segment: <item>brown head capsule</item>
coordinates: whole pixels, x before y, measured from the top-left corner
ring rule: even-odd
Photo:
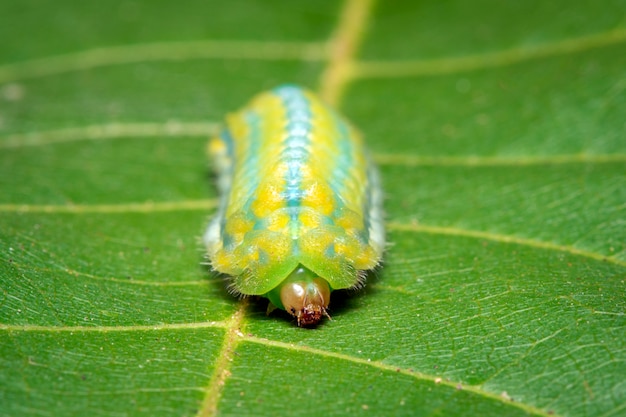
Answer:
[[[280,290],[280,298],[285,310],[297,318],[298,326],[310,326],[318,324],[323,316],[330,318],[326,310],[328,306],[330,298],[330,289],[328,284],[323,278],[315,278],[308,281],[297,281],[285,283]]]

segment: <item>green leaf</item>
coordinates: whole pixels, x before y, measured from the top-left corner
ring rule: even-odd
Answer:
[[[617,416],[626,412],[626,124],[626,4],[623,0],[566,2],[438,1],[314,1],[116,1],[102,2],[5,0],[0,7],[0,143],[0,415],[148,415],[152,416],[211,415],[462,415]],[[215,207],[216,191],[203,149],[225,114],[242,106],[253,94],[285,82],[316,88],[361,129],[380,166],[385,187],[389,240],[384,266],[373,273],[362,291],[333,293],[331,320],[314,329],[300,329],[286,313],[265,314],[265,301],[235,299],[206,267],[199,239]]]

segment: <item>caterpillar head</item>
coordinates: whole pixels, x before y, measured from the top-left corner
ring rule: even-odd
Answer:
[[[327,308],[330,300],[330,289],[328,284],[323,278],[315,278],[311,280],[295,281],[284,283],[280,291],[280,298],[285,310],[294,316],[297,320],[298,326],[313,326],[319,323],[323,316],[330,318],[327,312]]]

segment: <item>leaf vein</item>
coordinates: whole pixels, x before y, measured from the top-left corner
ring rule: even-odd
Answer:
[[[121,123],[117,122],[75,127],[46,131],[19,133],[6,136],[0,140],[0,148],[18,148],[30,146],[39,146],[78,141],[113,139],[128,137],[138,138],[147,137],[162,137],[167,136],[179,138],[183,136],[193,137],[198,136],[202,137],[211,135],[216,133],[219,123],[213,122],[183,122],[170,121],[163,123],[154,122],[142,123],[134,122]]]
[[[347,361],[361,365],[372,367],[389,372],[398,373],[419,380],[432,382],[434,384],[454,389],[461,389],[492,400],[504,403],[509,406],[521,409],[531,414],[542,416],[555,416],[555,413],[549,413],[533,406],[510,400],[503,396],[484,390],[482,386],[466,385],[453,381],[435,376],[377,361],[355,357],[350,355],[336,352],[327,351],[306,346],[283,342],[252,336],[244,336],[244,341],[287,350],[307,353]]]
[[[0,66],[0,83],[48,76],[77,71],[82,71],[100,67],[158,61],[185,61],[195,59],[235,59],[272,61],[283,60],[323,61],[327,59],[326,44],[319,42],[255,41],[214,40],[200,40],[197,41],[149,43],[95,48],[62,55],[45,57],[26,61],[5,64]]]
[[[15,332],[96,332],[100,333],[115,332],[150,331],[188,329],[211,328],[227,328],[228,323],[223,321],[212,321],[208,322],[176,323],[169,324],[147,325],[117,326],[57,326],[21,324],[4,324],[0,323],[0,331]]]
[[[140,203],[100,204],[72,204],[50,205],[24,204],[0,204],[0,212],[33,213],[68,213],[77,214],[100,213],[153,213],[158,212],[181,211],[209,210],[217,207],[218,202],[214,199],[203,199],[201,200],[193,200],[171,201],[155,202],[151,201]]]
[[[361,61],[354,64],[353,73],[354,78],[396,78],[438,75],[465,72],[480,69],[507,66],[531,60],[550,57],[559,55],[574,54],[597,48],[601,48],[626,41],[626,29],[621,28],[600,33],[527,47],[520,46],[509,49],[473,55],[425,60],[385,61]]]
[[[244,323],[245,311],[248,303],[247,299],[240,300],[240,306],[236,313],[227,321],[225,326],[226,332],[222,346],[215,363],[213,372],[209,382],[208,386],[205,390],[205,396],[201,407],[197,415],[199,417],[208,417],[218,415],[219,403],[224,385],[231,374],[230,370],[235,352],[240,341],[243,336],[242,330]]]
[[[544,249],[568,253],[572,255],[585,257],[600,261],[607,262],[622,266],[626,266],[626,262],[616,258],[598,253],[576,248],[571,246],[561,245],[554,243],[540,241],[508,235],[497,234],[488,232],[473,230],[463,229],[452,227],[432,226],[420,224],[408,224],[396,222],[389,222],[387,225],[389,229],[399,231],[444,235],[468,237],[487,240],[504,243],[509,243],[527,246],[535,248]]]
[[[321,78],[320,85],[320,94],[330,104],[337,106],[339,102],[344,89],[351,76],[351,69],[356,52],[359,47],[373,7],[374,0],[346,0],[334,35],[330,42],[331,50],[330,60]]]

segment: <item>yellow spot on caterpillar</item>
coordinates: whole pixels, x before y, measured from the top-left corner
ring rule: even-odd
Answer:
[[[321,217],[319,213],[314,210],[306,209],[302,209],[302,210],[299,216],[299,220],[304,230],[319,227],[321,224]]]
[[[221,249],[212,257],[211,264],[214,269],[223,273],[233,275],[238,275],[242,272],[242,268],[239,267],[239,263],[236,259],[232,252]]]
[[[227,123],[230,130],[230,133],[233,138],[241,138],[245,137],[249,134],[249,130],[248,126],[245,121],[239,113],[234,114],[229,114],[226,118]]]
[[[361,245],[361,250],[357,254],[354,260],[354,268],[361,270],[366,270],[375,268],[378,264],[378,258],[375,252],[370,245]]]
[[[272,231],[276,231],[276,232],[284,230],[288,224],[290,219],[289,215],[281,211],[276,211],[269,216],[266,220],[267,222],[266,226],[267,230]]]
[[[246,218],[242,213],[237,213],[229,218],[228,222],[226,224],[226,232],[229,234],[234,234],[245,233],[252,229],[254,224],[251,220]]]
[[[281,194],[282,189],[279,184],[275,184],[274,182],[268,182],[261,185],[256,194],[256,198],[251,205],[251,209],[254,215],[259,218],[264,218],[274,211],[284,206],[284,198]]]
[[[313,182],[309,184],[304,184],[304,188],[306,191],[302,199],[302,205],[314,208],[321,214],[328,216],[334,211],[334,200],[332,190],[327,186],[319,182]]]
[[[332,246],[334,241],[335,235],[328,233],[317,233],[316,234],[317,230],[313,230],[313,231],[304,235],[300,237],[299,242],[301,248],[304,248],[307,253],[325,253],[328,248]]]
[[[364,227],[363,220],[362,216],[351,210],[343,209],[339,215],[336,221],[336,225],[344,229],[349,230],[362,230]]]
[[[240,245],[235,251],[236,258],[241,260],[243,269],[253,270],[256,272],[265,265],[273,264],[282,262],[292,252],[292,240],[286,235],[282,233],[264,231],[262,232],[256,231],[249,234],[245,240],[245,245]]]
[[[226,145],[222,139],[218,138],[213,138],[215,139],[210,140],[207,147],[208,153],[214,157],[225,155],[227,151],[227,149]]]
[[[246,233],[250,231],[254,226],[254,222],[251,220],[245,217],[245,215],[240,212],[236,214],[231,216],[226,223],[225,228],[226,233],[238,244],[242,242],[244,238]]]
[[[359,252],[361,248],[356,239],[347,237],[345,238],[340,238],[335,241],[335,250],[338,254],[342,255],[347,259],[352,261],[357,257]]]

